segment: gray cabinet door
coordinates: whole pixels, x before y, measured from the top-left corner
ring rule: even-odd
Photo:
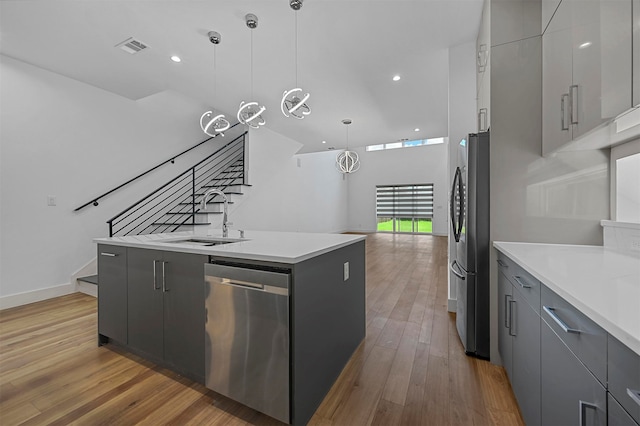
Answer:
[[[541,328],[541,350],[542,390],[541,394],[542,408],[542,424],[549,425],[607,425],[607,412],[606,391],[598,381],[575,356],[549,326],[543,322]]]
[[[156,360],[163,360],[163,304],[162,281],[162,251],[128,248],[128,343],[131,348],[144,353]]]
[[[205,323],[204,264],[208,261],[208,256],[171,252],[164,252],[164,286],[163,290],[164,300],[164,360],[171,365],[178,371],[200,379],[204,383],[204,355]]]
[[[513,390],[518,402],[524,420],[527,425],[539,425],[541,421],[540,348],[540,318],[536,311],[529,305],[518,289],[514,287],[512,298],[511,314],[512,318],[511,331],[513,343],[512,354],[512,374],[511,381]]]
[[[611,395],[609,392],[608,397],[608,426],[637,426],[638,424]]]
[[[98,334],[113,339],[123,344],[127,344],[127,248],[118,246],[98,245],[98,274],[99,278],[98,293]]]
[[[500,270],[498,278],[498,282],[499,308],[498,313],[499,327],[498,346],[501,359],[510,381],[513,381],[512,372],[512,337],[510,334],[510,328],[512,320],[512,315],[510,315],[512,302],[512,284]]]

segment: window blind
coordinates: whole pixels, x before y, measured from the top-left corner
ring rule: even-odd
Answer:
[[[433,195],[434,187],[432,183],[427,184],[401,185],[384,185],[376,186],[376,213],[377,217],[393,218],[433,218]]]

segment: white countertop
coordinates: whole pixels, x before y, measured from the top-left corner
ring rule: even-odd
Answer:
[[[600,246],[589,246],[503,242],[493,242],[495,247],[525,269],[550,289],[562,297],[627,346],[640,355],[640,258],[623,254]]]
[[[281,232],[259,231],[246,230],[244,234],[244,240],[226,244],[204,247],[180,243],[166,243],[173,240],[181,240],[187,238],[209,237],[222,239],[221,229],[201,228],[195,231],[177,232],[172,233],[139,235],[121,237],[99,238],[94,239],[94,243],[140,248],[210,255],[241,259],[255,260],[294,264],[354,243],[365,239],[366,235],[356,235],[316,233]],[[239,230],[229,230],[229,239],[239,240]]]

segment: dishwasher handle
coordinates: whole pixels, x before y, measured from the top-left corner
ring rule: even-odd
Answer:
[[[239,287],[251,290],[264,291],[262,292],[281,295],[288,296],[288,289],[286,288],[279,287],[261,284],[238,280],[233,280],[226,278],[222,278],[220,284],[227,285],[235,287]]]

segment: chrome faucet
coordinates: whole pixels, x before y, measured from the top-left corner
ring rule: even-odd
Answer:
[[[223,220],[222,229],[223,237],[228,237],[228,199],[224,192],[218,189],[213,188],[208,190],[204,195],[201,202],[201,210],[206,210],[207,199],[208,199],[210,195],[219,195],[222,197],[224,205],[223,208]]]

